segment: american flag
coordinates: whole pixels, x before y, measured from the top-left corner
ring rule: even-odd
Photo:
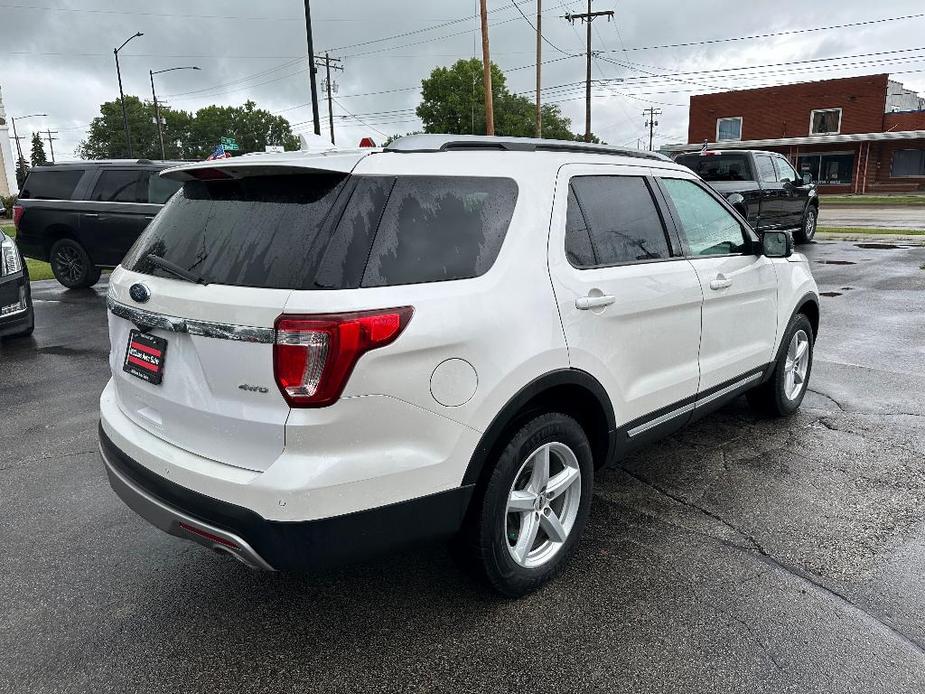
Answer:
[[[214,160],[219,159],[229,158],[232,156],[225,151],[223,144],[218,144],[215,148],[211,154],[207,157],[206,161]]]

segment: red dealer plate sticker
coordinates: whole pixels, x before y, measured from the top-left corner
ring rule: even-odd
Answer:
[[[153,335],[136,330],[132,330],[129,336],[123,370],[130,374],[155,385],[159,385],[162,380],[165,356],[167,348],[167,340]]]

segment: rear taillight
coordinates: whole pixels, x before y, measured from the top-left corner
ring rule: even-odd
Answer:
[[[276,322],[276,338],[274,346],[274,372],[279,389],[291,407],[320,407],[332,404],[340,396],[358,359],[366,352],[389,344],[395,340],[411,319],[413,307],[405,307],[353,313],[310,315],[281,315]]]
[[[18,232],[20,222],[23,215],[24,209],[21,205],[13,205],[13,223]]]

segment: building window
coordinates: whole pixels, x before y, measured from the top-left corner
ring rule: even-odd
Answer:
[[[854,152],[835,152],[823,154],[805,154],[798,157],[798,169],[801,176],[806,173],[810,173],[814,181],[823,184],[849,184],[853,181],[854,161]]]
[[[836,134],[840,133],[842,111],[841,107],[831,109],[821,109],[811,111],[810,130],[810,135],[821,134]]]
[[[716,141],[737,141],[742,139],[742,117],[717,118],[717,130]]]
[[[925,176],[925,149],[906,149],[895,151],[892,158],[891,177]]]

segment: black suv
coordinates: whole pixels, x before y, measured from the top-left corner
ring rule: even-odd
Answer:
[[[108,160],[66,163],[32,168],[23,185],[14,212],[18,244],[24,256],[50,262],[55,278],[68,288],[90,287],[99,279],[102,268],[115,267],[163,205],[179,187],[178,182],[160,178],[159,171],[182,162],[139,160]]]

